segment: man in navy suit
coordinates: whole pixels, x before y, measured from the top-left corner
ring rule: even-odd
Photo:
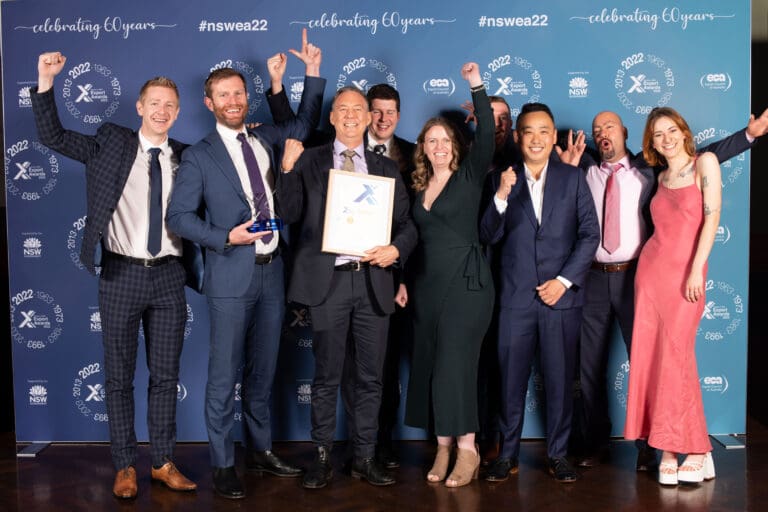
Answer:
[[[278,195],[286,222],[301,221],[288,295],[289,300],[310,306],[313,327],[313,351],[315,358],[315,372],[311,393],[312,439],[317,448],[316,459],[303,478],[303,487],[315,489],[326,486],[332,476],[329,457],[333,441],[339,384],[356,385],[352,405],[354,427],[352,476],[364,479],[374,485],[392,485],[395,481],[374,458],[377,430],[377,421],[382,389],[382,372],[386,350],[389,316],[394,310],[394,281],[391,266],[398,259],[404,260],[416,245],[417,233],[409,215],[409,199],[395,161],[364,149],[364,134],[371,119],[367,98],[358,88],[346,87],[337,91],[329,118],[337,133],[333,143],[303,151],[286,149]],[[370,248],[363,257],[322,252],[323,223],[330,168],[344,169],[353,172],[395,178],[391,244]],[[354,378],[342,383],[342,372],[348,340],[355,345]]]
[[[486,480],[501,481],[517,471],[519,450],[531,364],[538,347],[547,400],[547,450],[549,471],[558,482],[572,482],[579,478],[565,458],[571,425],[573,381],[583,300],[582,287],[600,239],[598,222],[593,201],[583,173],[573,166],[551,161],[550,157],[557,135],[552,114],[547,106],[539,103],[525,104],[518,118],[515,136],[524,160],[512,168],[490,176],[496,193],[481,219],[481,238],[484,243],[497,244],[500,252],[500,309],[498,346],[502,385],[501,430],[502,444],[500,454],[489,469]]]
[[[181,262],[182,241],[164,227],[163,210],[172,186],[174,172],[185,145],[167,136],[179,113],[179,95],[175,83],[162,76],[145,82],[135,106],[142,121],[139,131],[109,123],[102,124],[93,136],[64,129],[58,116],[53,91],[54,78],[63,68],[66,58],[57,51],[40,55],[38,63],[38,87],[32,91],[31,99],[40,141],[50,148],[86,165],[87,217],[80,258],[91,274],[100,266],[99,297],[104,349],[106,403],[109,420],[112,461],[117,471],[112,492],[117,498],[134,498],[137,493],[133,382],[136,363],[139,323],[143,321],[149,375],[148,408],[147,418],[152,466],[151,477],[174,490],[188,491],[197,486],[181,474],[172,461],[175,446],[177,387],[186,316],[185,269]]]
[[[245,492],[234,468],[234,391],[238,369],[244,364],[241,389],[246,448],[246,467],[251,470],[270,473],[282,477],[298,477],[302,471],[284,462],[271,451],[270,398],[278,353],[285,303],[284,280],[279,231],[248,231],[255,221],[274,218],[280,209],[273,196],[282,148],[287,138],[303,140],[318,122],[325,81],[319,77],[321,49],[307,43],[305,30],[301,52],[290,51],[306,64],[304,91],[297,118],[277,126],[263,125],[246,131],[244,122],[248,109],[248,98],[244,76],[229,67],[211,72],[205,84],[205,103],[216,119],[216,129],[202,140],[185,151],[167,214],[168,227],[180,236],[197,242],[206,250],[203,292],[208,298],[211,332],[205,412],[213,470],[214,488],[219,495],[233,499],[244,498]],[[277,54],[268,61],[268,66],[285,68],[285,54]]]

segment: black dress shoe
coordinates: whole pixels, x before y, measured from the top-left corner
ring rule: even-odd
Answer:
[[[353,462],[351,473],[351,477],[358,479],[364,479],[374,486],[387,486],[395,483],[395,478],[378,464],[374,457],[369,457],[360,459],[356,458]]]
[[[398,456],[390,444],[378,446],[376,450],[376,459],[380,465],[387,469],[395,469],[400,467],[400,461]]]
[[[288,464],[275,455],[271,450],[264,451],[251,451],[247,453],[245,462],[247,470],[259,473],[268,473],[280,477],[299,477],[302,473],[301,469]]]
[[[656,450],[648,446],[639,449],[637,458],[636,469],[638,472],[643,471],[654,471],[658,465]]]
[[[488,468],[485,476],[485,480],[491,482],[499,482],[506,481],[509,477],[510,474],[517,474],[519,469],[518,463],[518,459],[514,458],[497,458]]]
[[[220,468],[220,467],[213,468],[213,479],[215,492],[224,498],[233,499],[241,499],[245,497],[244,489],[240,480],[233,466]]]
[[[317,448],[317,456],[303,476],[302,484],[304,488],[315,489],[325,487],[332,477],[333,473],[329,458],[330,454],[329,450],[322,446]]]
[[[578,479],[578,475],[564,456],[559,458],[551,458],[548,460],[549,472],[555,479],[557,481],[563,483],[570,483],[574,482]]]

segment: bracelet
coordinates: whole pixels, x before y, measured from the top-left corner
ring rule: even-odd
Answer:
[[[485,85],[483,84],[469,88],[472,93],[477,92],[478,92],[485,89]]]

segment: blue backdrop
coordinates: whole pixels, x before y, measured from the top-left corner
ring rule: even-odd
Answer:
[[[728,0],[615,2],[554,0],[544,3],[488,1],[339,1],[174,0],[159,2],[140,0],[120,6],[92,0],[2,2],[2,49],[11,313],[17,440],[108,441],[96,279],[85,272],[78,257],[85,217],[85,188],[83,166],[43,147],[37,142],[28,89],[36,83],[38,54],[58,49],[69,58],[54,88],[64,126],[91,134],[104,120],[138,128],[140,122],[134,107],[140,85],[149,77],[167,74],[181,86],[181,114],[171,136],[193,144],[213,128],[213,118],[202,102],[204,78],[218,65],[239,69],[249,82],[251,122],[271,120],[263,94],[269,80],[265,66],[267,56],[299,46],[301,28],[308,27],[311,40],[323,49],[322,75],[328,79],[326,99],[339,87],[352,84],[363,89],[384,81],[399,89],[403,101],[398,135],[413,140],[425,120],[441,111],[454,111],[470,96],[458,70],[468,59],[479,63],[490,92],[507,98],[515,115],[523,102],[542,101],[553,107],[558,127],[590,130],[592,117],[601,110],[618,111],[629,129],[629,148],[638,151],[645,115],[656,105],[672,105],[687,118],[700,145],[727,135],[746,125],[750,102],[750,2]],[[749,155],[742,155],[723,165],[724,204],[720,229],[710,261],[707,302],[698,337],[697,355],[710,433],[745,432],[749,195]],[[312,380],[311,326],[306,310],[289,306],[274,391],[274,431],[276,439],[309,439],[309,388]],[[202,404],[207,364],[208,322],[205,299],[188,290],[188,319],[179,386],[178,439],[206,440]],[[628,359],[617,332],[609,368],[614,435],[623,431]],[[527,399],[526,438],[543,435],[543,395],[540,375],[534,373]],[[137,370],[137,434],[146,440],[146,367],[142,357]],[[303,65],[291,56],[284,82],[295,107],[301,96]],[[402,427],[400,438],[420,438],[424,432]],[[402,365],[403,396],[407,385],[407,365]],[[327,99],[322,124],[327,125]]]

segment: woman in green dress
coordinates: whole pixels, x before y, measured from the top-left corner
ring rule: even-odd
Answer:
[[[475,433],[478,429],[477,382],[479,356],[482,342],[491,318],[494,294],[490,269],[482,254],[478,233],[478,219],[484,180],[494,152],[494,122],[491,107],[476,63],[466,63],[460,72],[470,85],[477,123],[474,142],[466,158],[461,159],[461,148],[454,128],[443,118],[433,118],[426,123],[417,140],[415,159],[416,169],[412,175],[417,196],[413,208],[413,216],[419,230],[419,245],[408,263],[408,273],[411,277],[414,321],[414,351],[408,390],[405,421],[408,425],[428,429],[437,435],[438,447],[434,464],[427,476],[429,482],[445,481],[447,487],[467,485],[477,475],[480,459],[475,442]],[[446,478],[454,440],[458,446],[456,462],[451,474]]]

